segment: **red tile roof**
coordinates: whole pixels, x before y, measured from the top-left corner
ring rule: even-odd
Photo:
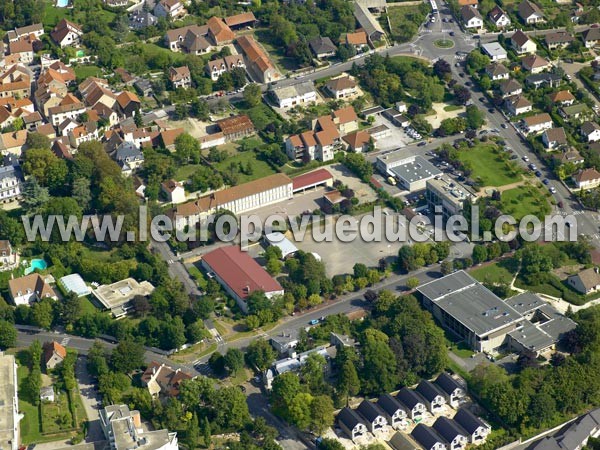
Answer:
[[[245,252],[241,251],[239,246],[232,246],[222,247],[204,255],[203,260],[218,277],[238,296],[242,299],[247,298],[250,293],[261,290],[266,293],[277,291],[282,291],[281,285],[274,279],[253,259]]]
[[[310,186],[314,185],[318,183],[322,183],[333,178],[330,172],[323,168],[322,168],[315,171],[298,176],[292,179],[293,185],[293,190],[301,189]]]

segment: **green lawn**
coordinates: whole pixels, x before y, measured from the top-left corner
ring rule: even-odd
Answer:
[[[177,181],[184,181],[189,179],[199,167],[203,166],[199,164],[189,164],[179,167],[176,171],[174,177]]]
[[[64,18],[75,22],[80,24],[84,17],[84,11],[78,14],[74,14],[74,10],[67,8],[60,8],[55,6],[55,1],[49,0],[45,2],[43,21],[44,26],[53,28],[58,22]],[[96,16],[102,17],[106,23],[111,23],[114,19],[117,13],[102,9],[95,12]]]
[[[501,209],[503,213],[511,215],[518,221],[526,215],[532,214],[540,218],[549,213],[551,209],[547,199],[543,192],[535,186],[527,185],[508,190],[502,193],[501,200]]]
[[[218,170],[224,173],[228,173],[232,164],[234,164],[238,167],[238,184],[240,184],[274,174],[276,172],[267,163],[258,159],[256,153],[252,151],[247,151],[245,152],[238,153],[215,165]],[[243,174],[239,169],[241,165],[244,169],[249,163],[252,168],[252,174]]]
[[[520,173],[510,168],[495,144],[489,143],[480,143],[474,147],[464,149],[459,152],[459,159],[464,163],[469,164],[472,170],[471,178],[480,179],[483,186],[490,186],[499,187],[508,184],[520,181],[522,177]]]
[[[62,391],[55,397],[55,403],[44,402],[41,406],[42,414],[42,427],[45,433],[58,433],[64,430],[71,429],[72,427],[72,418],[69,409],[67,393]],[[63,423],[63,419],[67,421]]]
[[[481,267],[470,271],[470,274],[476,279],[481,282],[492,283],[510,284],[518,268],[516,265],[516,261],[510,258]]]
[[[407,42],[418,33],[418,28],[425,19],[427,11],[430,10],[429,4],[427,2],[426,6],[422,5],[395,5],[387,9],[387,16],[388,16],[391,28],[391,33],[395,40],[402,42]],[[387,24],[385,20],[381,20],[382,24],[387,30]]]
[[[82,314],[92,314],[98,312],[98,309],[92,302],[88,297],[83,297],[79,300],[81,300],[81,306]]]
[[[19,388],[19,409],[24,416],[24,417],[20,422],[21,444],[40,443],[43,439],[41,434],[41,430],[39,418],[39,411],[37,407],[25,400],[25,396],[22,391],[23,386],[23,382],[29,374],[29,369],[24,366],[19,366],[17,372]]]
[[[452,104],[445,106],[443,109],[448,112],[459,110],[463,110],[461,109],[465,108],[461,105],[453,105]]]
[[[75,66],[74,69],[78,81],[83,80],[89,77],[102,77],[103,75],[102,70],[98,66],[92,65],[81,65],[79,66]]]
[[[273,36],[270,30],[266,28],[259,28],[255,30],[254,37],[263,47],[268,53],[273,62],[277,65],[281,72],[290,71],[294,71],[300,68],[296,58],[285,56],[284,48],[273,41]]]

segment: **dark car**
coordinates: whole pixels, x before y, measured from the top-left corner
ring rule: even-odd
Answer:
[[[510,158],[512,160],[518,159],[518,156],[516,154],[512,154]]]
[[[472,86],[474,84],[470,81],[468,81],[464,83],[466,84],[464,85],[468,86]]]
[[[549,180],[547,179],[545,179],[542,181],[544,185],[548,185],[549,184]]]
[[[479,100],[481,102],[485,102],[485,97],[480,97]]]
[[[562,201],[559,201],[557,204],[559,208],[563,208],[564,205]]]
[[[507,129],[509,127],[504,123],[502,123],[501,126],[503,129]]]
[[[537,170],[536,172],[535,170],[535,174],[537,177],[541,177],[542,175],[541,171]]]
[[[465,74],[461,72],[460,74],[459,72],[459,75],[460,77],[464,77],[465,75]]]
[[[492,108],[489,108],[488,111],[489,113],[493,113],[496,111]]]
[[[454,36],[456,34],[452,31],[450,32],[449,33],[450,36]]]
[[[418,145],[420,147],[425,146],[427,143],[425,141],[421,141]]]

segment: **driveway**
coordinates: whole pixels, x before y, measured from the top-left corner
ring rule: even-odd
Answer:
[[[96,389],[96,386],[89,373],[86,366],[87,361],[86,357],[79,356],[76,363],[75,372],[79,387],[81,399],[88,419],[88,428],[86,438],[86,442],[96,442],[104,439],[104,435],[101,428],[99,416],[99,411],[97,407],[100,397]]]

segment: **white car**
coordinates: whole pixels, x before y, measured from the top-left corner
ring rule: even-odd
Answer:
[[[553,186],[552,185],[549,189],[549,191],[553,194],[557,193],[556,192],[556,188]]]

